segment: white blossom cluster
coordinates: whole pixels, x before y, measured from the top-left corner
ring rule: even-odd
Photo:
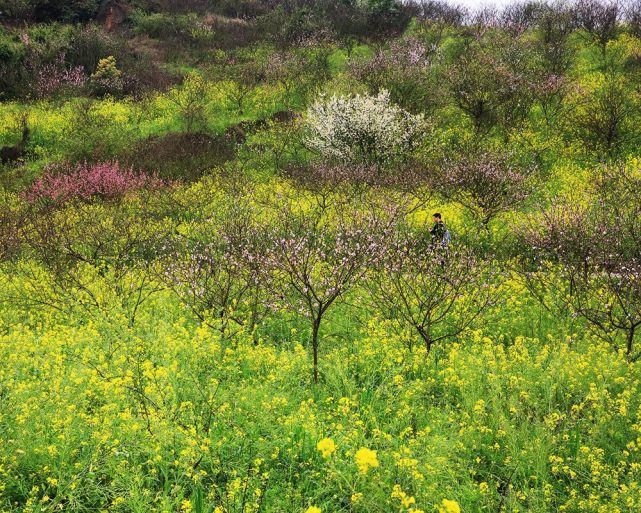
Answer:
[[[391,103],[389,92],[383,89],[377,96],[361,95],[328,98],[321,96],[307,111],[307,125],[306,146],[324,158],[347,164],[363,163],[373,165],[384,166],[393,161],[404,158],[418,146],[425,127],[425,121],[422,115],[414,115]]]

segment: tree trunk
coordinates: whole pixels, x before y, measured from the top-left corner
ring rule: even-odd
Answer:
[[[312,339],[313,361],[313,377],[314,383],[318,383],[318,341],[319,331],[321,320],[321,315],[315,318],[313,322],[312,333]]]
[[[632,325],[628,331],[626,349],[626,355],[629,357],[627,358],[631,357],[633,349],[634,336],[635,336],[636,329],[638,325],[634,324],[636,325]]]
[[[429,355],[433,342],[431,338],[430,331],[429,327],[427,329],[423,327],[417,327],[417,329],[420,335],[423,340],[426,351],[426,355]]]
[[[250,328],[252,333],[252,337],[254,346],[259,346],[258,338],[256,330],[258,323],[259,294],[258,287],[255,287],[253,291],[253,296],[252,309],[250,323]]]

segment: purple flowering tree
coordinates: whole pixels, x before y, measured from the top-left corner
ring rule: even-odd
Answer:
[[[570,89],[570,86],[567,79],[561,75],[553,74],[543,73],[538,81],[533,85],[532,89],[534,96],[541,107],[547,126],[552,126],[562,111],[564,106],[563,102]]]
[[[496,152],[484,152],[479,154],[464,155],[445,161],[442,170],[442,175],[434,177],[434,184],[438,191],[450,200],[458,203],[464,207],[485,227],[497,216],[518,206],[526,200],[535,190],[537,171],[535,166],[525,167],[513,163],[510,155]]]
[[[174,237],[163,265],[162,280],[196,316],[201,322],[219,329],[223,337],[233,336],[232,326],[247,328],[252,333],[266,312],[262,278],[264,274],[264,246],[250,211],[245,207],[226,205],[219,220],[212,219],[204,233]]]
[[[576,26],[582,29],[589,39],[597,45],[600,49],[603,57],[605,57],[608,42],[616,38],[619,27],[619,20],[622,14],[621,3],[616,0],[578,0],[573,8],[574,18]]]
[[[544,6],[536,2],[525,2],[523,3],[513,3],[506,5],[498,15],[498,25],[509,33],[513,37],[519,37],[534,26]]]
[[[438,59],[437,47],[427,45],[415,37],[406,37],[392,42],[388,49],[379,48],[373,57],[366,61],[354,61],[351,66],[351,71],[354,76],[367,85],[371,94],[377,94],[381,91],[385,90],[389,91],[391,101],[412,113],[431,112],[443,101],[440,94],[441,88],[436,86],[436,76],[433,69],[433,64]]]
[[[329,211],[315,206],[306,211],[291,204],[278,207],[276,224],[267,230],[268,245],[265,259],[270,275],[269,285],[278,304],[307,319],[310,324],[314,383],[318,382],[318,358],[322,323],[329,311],[351,288],[360,283],[368,270],[384,252],[384,245],[396,214],[392,208],[388,211],[380,210],[376,213],[366,213],[333,208]]]
[[[532,89],[535,75],[531,65],[534,61],[532,44],[500,35],[495,35],[470,43],[447,70],[446,78],[453,101],[469,118],[477,134],[486,134],[496,126],[502,127],[507,135],[527,117],[534,100]]]
[[[381,169],[375,166],[362,164],[344,165],[322,162],[303,165],[291,165],[285,168],[282,174],[292,182],[295,187],[312,193],[313,201],[320,205],[330,205],[336,202],[348,203],[354,201],[365,201],[366,205],[370,199],[377,194],[392,198],[398,211],[404,209],[408,211],[425,205],[431,198],[433,194],[428,182],[429,174],[420,163],[411,161],[404,165],[388,169]]]
[[[67,66],[65,62],[65,56],[61,55],[55,62],[47,63],[42,65],[35,70],[35,78],[34,85],[35,93],[38,98],[47,98],[57,94],[63,94],[76,93],[82,90],[87,83],[88,77],[84,67],[82,66]]]

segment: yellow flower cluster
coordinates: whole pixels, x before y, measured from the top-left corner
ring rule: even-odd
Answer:
[[[373,450],[366,448],[361,448],[356,452],[355,457],[356,465],[361,473],[366,474],[371,468],[375,468],[379,466],[379,462],[377,458],[377,452]]]
[[[321,453],[323,458],[328,459],[336,450],[336,446],[334,442],[331,438],[324,438],[317,443],[317,448]]]
[[[439,508],[439,513],[461,513],[461,509],[458,503],[453,500],[443,499]]]
[[[417,502],[414,497],[407,495],[401,488],[398,484],[394,486],[392,492],[391,497],[398,500],[402,509],[408,509]]]

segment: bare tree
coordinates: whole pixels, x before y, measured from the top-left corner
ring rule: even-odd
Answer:
[[[471,326],[488,306],[492,305],[497,297],[495,277],[489,264],[475,258],[472,253],[463,247],[444,248],[426,239],[424,234],[405,228],[399,230],[389,239],[385,255],[376,272],[369,275],[368,284],[374,306],[383,314],[400,323],[402,327],[409,327],[417,333],[428,353],[436,343],[455,337]]]
[[[0,262],[12,259],[18,255],[21,246],[20,241],[19,234],[27,215],[26,209],[23,203],[15,196],[3,190],[0,201]]]
[[[577,90],[566,102],[562,125],[570,136],[581,141],[587,151],[600,159],[604,157],[612,159],[618,157],[628,148],[638,141],[641,134],[635,121],[636,114],[640,111],[639,101],[635,94],[631,91],[629,82],[625,78],[611,73],[603,75],[603,80],[590,88]]]
[[[605,169],[595,183],[596,194],[593,202],[582,207],[566,203],[555,205],[523,231],[524,240],[533,248],[537,265],[530,275],[532,279],[559,285],[553,273],[549,275],[550,265],[557,266],[567,286],[563,297],[575,314],[585,319],[595,333],[618,348],[621,336],[625,339],[625,352],[630,360],[639,359],[641,353],[635,353],[635,342],[641,330],[641,198],[639,194],[641,182],[636,171],[619,166]]]
[[[254,93],[256,88],[265,78],[265,71],[263,67],[251,61],[235,61],[231,60],[226,68],[227,76],[231,77],[232,82],[227,90],[228,96],[240,115],[244,115],[247,105],[247,103]]]
[[[190,133],[197,132],[206,131],[207,127],[207,108],[209,101],[207,83],[201,75],[193,73],[187,76],[181,86],[172,90],[168,95],[168,99],[176,106],[185,130]]]
[[[621,13],[621,8],[620,3],[616,0],[579,0],[573,7],[576,26],[584,30],[590,39],[600,48],[602,56],[605,58],[607,43],[616,38],[618,30],[618,24]]]
[[[519,206],[534,192],[539,169],[533,165],[519,165],[510,154],[496,152],[472,153],[445,160],[439,175],[434,176],[433,183],[437,190],[447,198],[464,206],[485,228],[498,215]]]
[[[547,73],[556,76],[563,76],[573,63],[575,51],[569,41],[570,35],[574,32],[575,26],[572,11],[563,4],[543,6],[537,18],[535,33],[537,37],[535,47],[542,59],[543,66]]]
[[[265,67],[265,77],[268,81],[279,84],[283,88],[285,107],[289,109],[305,106],[312,94],[319,89],[324,82],[331,76],[328,59],[329,55],[326,46],[314,47],[305,46],[305,47],[287,51],[281,50],[274,52],[270,57]]]
[[[139,307],[161,287],[155,279],[154,266],[168,227],[164,222],[155,221],[146,215],[143,207],[145,199],[126,204],[121,203],[115,208],[99,204],[77,203],[62,210],[45,211],[35,210],[20,231],[23,258],[12,264],[11,285],[5,292],[5,299],[28,305],[44,305],[60,311],[72,310],[78,308],[90,316],[101,315],[124,315],[131,326],[135,323]]]
[[[636,37],[641,37],[641,0],[633,0],[628,2],[625,8],[624,13],[625,20],[631,33]]]
[[[14,116],[14,124],[19,128],[21,136],[20,140],[15,145],[0,147],[0,164],[5,164],[15,162],[21,159],[25,156],[28,143],[29,143],[31,131],[30,131],[28,114],[24,113],[19,113]]]
[[[467,14],[466,10],[461,5],[452,4],[439,0],[422,0],[417,3],[419,10],[418,18],[431,24],[438,23],[455,27],[461,26],[464,21]]]

